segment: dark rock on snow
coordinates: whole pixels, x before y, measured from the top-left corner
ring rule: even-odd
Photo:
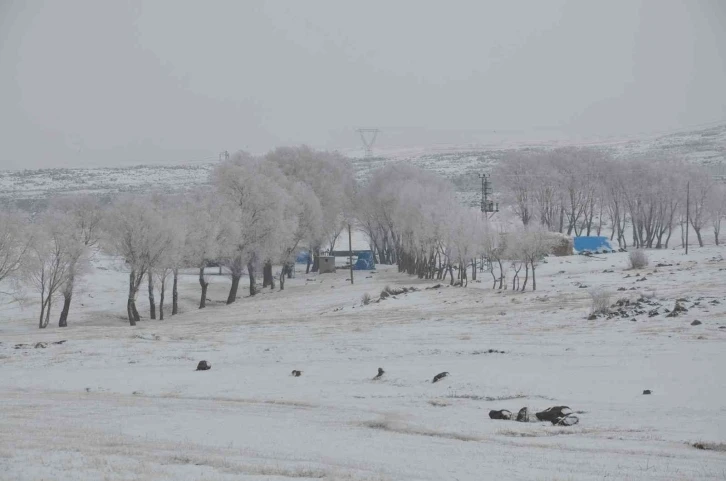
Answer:
[[[701,325],[702,323],[702,322],[698,320],[694,320],[691,324],[693,326]]]
[[[490,410],[489,415],[490,419],[499,420],[511,420],[512,416],[512,412],[505,409],[502,410]]]
[[[523,408],[519,410],[518,415],[517,413],[516,421],[521,422],[528,422],[529,420],[529,412],[527,407],[523,407]]]
[[[652,394],[652,391],[648,389],[647,389],[643,391],[643,395],[648,395]]]
[[[537,419],[541,421],[549,421],[553,423],[559,419],[568,415],[572,414],[572,410],[567,406],[553,406],[543,411],[536,413]]]
[[[302,371],[297,370],[293,370],[291,373],[292,376],[296,377],[300,377],[302,373]]]
[[[385,372],[382,368],[379,367],[378,369],[378,373],[374,378],[374,379],[378,379],[382,377]]]
[[[203,360],[199,362],[196,370],[199,371],[207,370],[211,369],[211,364],[206,361],[207,360]]]
[[[447,376],[450,374],[447,372],[443,372],[438,374],[433,378],[432,383],[435,383]]]

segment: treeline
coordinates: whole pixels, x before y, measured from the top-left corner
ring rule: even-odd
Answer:
[[[321,250],[333,249],[343,229],[350,224],[367,235],[377,263],[396,264],[402,273],[464,285],[487,263],[494,288],[510,288],[505,273],[512,272],[511,289],[536,289],[536,265],[565,235],[600,234],[607,228],[622,247],[628,247],[628,231],[635,247],[667,247],[674,229],[685,217],[685,185],[690,182],[690,222],[698,237],[707,225],[713,228],[717,241],[724,210],[724,188],[700,169],[675,161],[625,162],[591,149],[562,149],[546,153],[515,153],[504,159],[492,178],[506,187],[501,209],[510,210],[521,220],[521,226],[494,225],[477,209],[466,208],[457,201],[453,184],[441,176],[403,162],[392,162],[378,169],[364,182],[357,182],[350,161],[338,153],[319,151],[305,147],[279,148],[259,157],[240,152],[213,168],[209,185],[182,194],[123,195],[108,202],[92,196],[68,196],[50,200],[48,209],[31,217],[9,209],[0,210],[0,283],[6,294],[31,291],[40,301],[39,328],[50,324],[52,309],[62,302],[58,326],[67,326],[75,285],[89,270],[91,255],[99,251],[123,261],[129,275],[124,289],[129,323],[133,326],[141,319],[135,303],[143,290],[149,298],[149,317],[165,319],[165,306],[171,296],[171,315],[178,313],[178,281],[180,269],[197,269],[199,286],[199,308],[206,308],[209,268],[223,267],[231,279],[227,303],[236,302],[242,276],[249,277],[249,295],[256,295],[260,276],[262,288],[283,289],[300,251],[309,252],[307,271],[316,271]],[[281,267],[274,277],[273,266]]]
[[[629,246],[644,248],[667,248],[678,226],[683,237],[687,219],[702,247],[704,230],[712,230],[717,246],[720,242],[721,223],[726,213],[726,189],[722,181],[716,178],[704,166],[688,164],[678,159],[636,157],[627,159],[617,159],[600,150],[589,148],[564,148],[545,152],[513,152],[504,157],[493,176],[505,189],[504,203],[508,204],[524,225],[539,223],[551,231],[575,235],[602,235],[604,231],[623,249]]]

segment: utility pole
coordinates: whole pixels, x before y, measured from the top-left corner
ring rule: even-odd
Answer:
[[[489,180],[489,174],[481,174],[480,172],[479,176],[482,183],[482,187],[481,213],[489,213],[493,214],[499,211],[498,204],[493,202],[494,201],[489,200],[489,196],[492,195],[492,189],[491,184]]]
[[[687,256],[688,252],[688,240],[689,228],[689,224],[690,216],[689,218],[690,208],[690,182],[691,181],[687,182],[687,203],[686,222],[685,245],[685,253]]]
[[[354,283],[354,278],[352,256],[352,242],[351,227],[350,223],[348,223],[349,245],[349,253],[350,273],[350,277],[351,285],[355,284]]]

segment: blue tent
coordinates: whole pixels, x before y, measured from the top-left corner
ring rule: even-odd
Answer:
[[[363,251],[357,253],[357,260],[354,265],[354,270],[371,270],[375,269],[375,265],[372,251]]]
[[[297,255],[296,259],[296,263],[303,264],[307,264],[310,259],[310,253],[306,251],[302,251]]]
[[[587,251],[594,253],[610,252],[614,250],[608,237],[604,236],[580,236],[578,237],[574,237],[573,241],[574,249],[578,253]]]

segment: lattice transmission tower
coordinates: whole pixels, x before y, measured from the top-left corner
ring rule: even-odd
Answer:
[[[372,157],[372,149],[378,134],[381,130],[374,128],[361,128],[357,130],[359,133],[364,147],[365,153],[366,158]]]

